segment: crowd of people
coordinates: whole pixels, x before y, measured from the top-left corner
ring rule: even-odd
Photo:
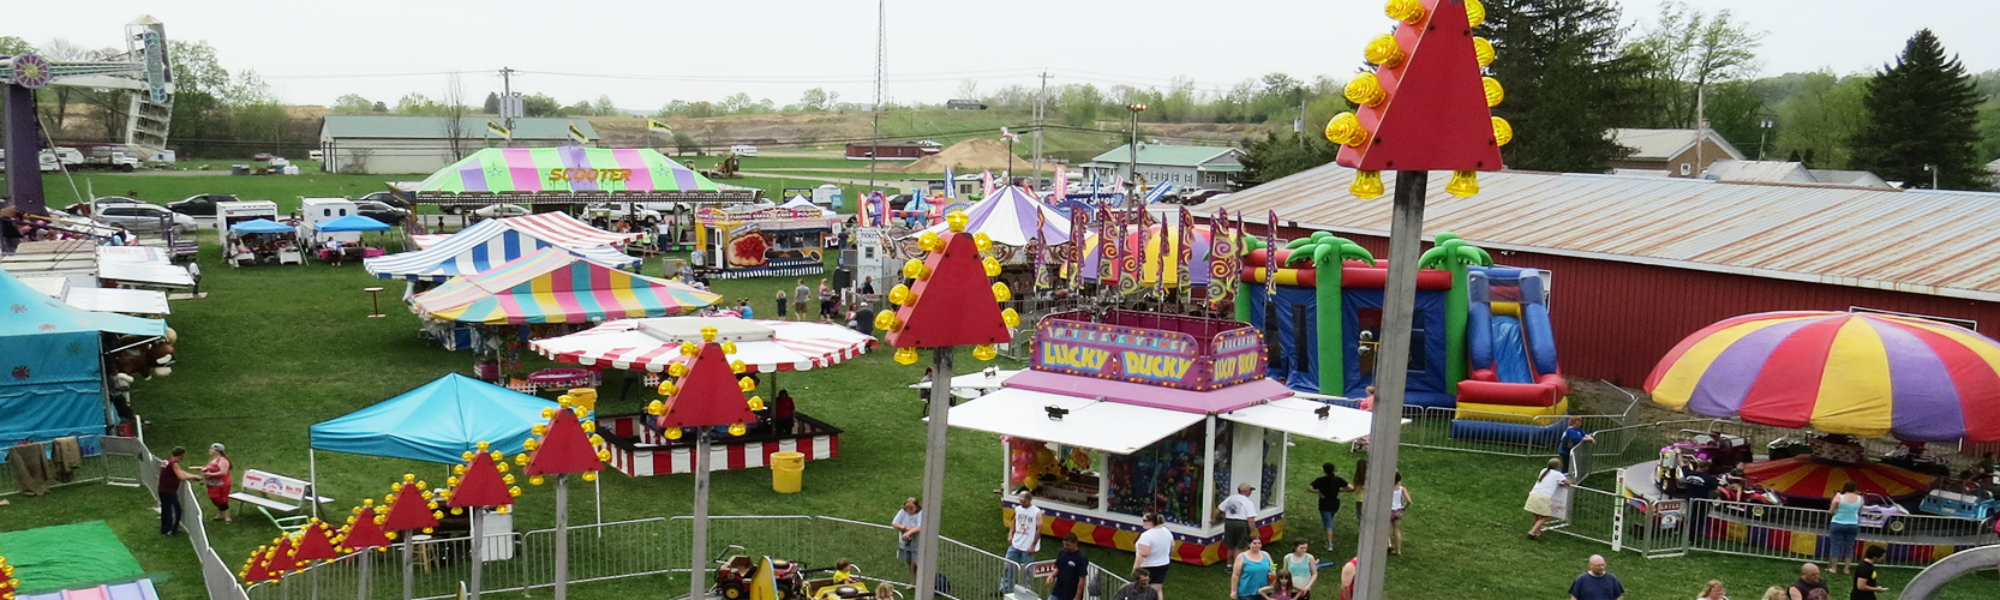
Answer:
[[[1871,545],[1851,570],[1852,580],[1836,582],[1828,579],[1817,564],[1808,562],[1801,565],[1798,577],[1787,586],[1769,586],[1759,595],[1759,600],[1832,600],[1844,591],[1851,600],[1877,600],[1879,594],[1890,590],[1882,585],[1876,572],[1876,563],[1886,555],[1886,548]],[[1593,555],[1588,558],[1585,572],[1574,579],[1567,592],[1570,600],[1623,600],[1628,591],[1615,574],[1610,573],[1606,559],[1600,555]],[[1695,600],[1728,600],[1726,584],[1719,580],[1710,580],[1703,585]]]

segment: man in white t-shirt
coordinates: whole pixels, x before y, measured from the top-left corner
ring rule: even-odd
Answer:
[[[1032,494],[1023,490],[1018,497],[1018,507],[1015,508],[1010,537],[1010,545],[1005,557],[1007,562],[1003,568],[999,591],[1003,596],[1014,592],[1016,571],[1024,568],[1024,565],[1035,561],[1035,554],[1039,548],[1039,530],[1042,513],[1041,509],[1034,507]],[[1027,577],[1023,576],[1021,580],[1026,581]]]
[[[1155,511],[1142,516],[1142,524],[1144,530],[1137,539],[1135,547],[1135,572],[1142,570],[1148,573],[1150,585],[1157,594],[1156,600],[1164,600],[1163,587],[1171,561],[1173,534],[1164,526],[1164,517]]]
[[[1230,496],[1219,504],[1217,512],[1223,520],[1224,530],[1223,542],[1225,547],[1224,562],[1232,559],[1235,553],[1247,548],[1249,539],[1254,534],[1257,515],[1257,505],[1250,495],[1255,489],[1254,485],[1247,483],[1238,484],[1238,493]]]

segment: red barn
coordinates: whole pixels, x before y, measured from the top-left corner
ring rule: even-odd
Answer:
[[[1990,334],[2000,329],[2000,194],[1877,189],[1510,171],[1480,174],[1481,194],[1461,199],[1444,193],[1447,174],[1433,174],[1427,202],[1425,237],[1448,230],[1491,252],[1499,264],[1550,270],[1552,320],[1565,373],[1637,387],[1658,359],[1687,335],[1718,320],[1747,313],[1783,310],[1888,311],[1944,320]],[[1347,237],[1385,258],[1391,213],[1389,199],[1361,200],[1346,193],[1355,171],[1329,164],[1204,204],[1197,213],[1207,216],[1219,207],[1246,219],[1246,230],[1262,235],[1269,210],[1278,211],[1282,237],[1291,239],[1322,229]]]
[[[867,143],[847,143],[844,157],[850,160],[868,160],[872,156],[881,160],[909,160],[913,161],[941,151],[936,144],[903,142],[887,143]]]

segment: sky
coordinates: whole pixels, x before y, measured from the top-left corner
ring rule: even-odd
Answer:
[[[0,33],[40,45],[58,37],[88,47],[120,46],[124,23],[147,13],[164,22],[168,39],[211,43],[225,69],[255,69],[286,104],[328,104],[348,92],[389,103],[412,91],[439,99],[455,71],[472,105],[503,86],[498,70],[512,67],[515,91],[548,94],[567,104],[608,94],[620,108],[652,111],[674,99],[714,101],[740,91],[786,105],[814,86],[839,93],[842,101],[868,103],[873,96],[877,3],[860,0],[773,0],[537,2],[498,0],[475,2],[356,0],[286,5],[283,9],[215,0],[91,0],[86,11],[73,2],[18,2],[0,22]],[[1013,84],[1037,85],[1046,71],[1049,84],[1165,86],[1176,77],[1192,77],[1199,89],[1217,93],[1244,79],[1280,71],[1306,81],[1323,74],[1345,79],[1354,69],[1366,40],[1391,25],[1377,0],[1106,1],[1102,0],[885,0],[888,31],[885,94],[889,101],[938,103],[955,96],[966,79],[988,92]],[[1915,31],[1928,26],[1974,72],[2000,68],[2000,37],[1989,30],[2000,18],[2000,4],[1989,0],[1929,0],[1901,3],[1855,0],[1686,0],[1704,13],[1727,9],[1763,38],[1761,75],[1828,69],[1845,74],[1881,68]],[[1642,28],[1654,20],[1658,3],[1625,0],[1626,22]]]

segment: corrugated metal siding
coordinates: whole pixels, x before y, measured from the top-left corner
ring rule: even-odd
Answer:
[[[1880,190],[1808,186],[1724,183],[1698,180],[1516,172],[1481,173],[1482,193],[1466,200],[1442,192],[1449,177],[1434,174],[1427,198],[1427,234],[1450,230],[1486,248],[1618,261],[2000,302],[2000,194]],[[1354,171],[1329,164],[1199,206],[1200,215],[1222,207],[1260,221],[1267,210],[1277,210],[1283,220],[1353,235],[1386,235],[1391,215],[1388,199],[1359,200],[1346,193]]]

